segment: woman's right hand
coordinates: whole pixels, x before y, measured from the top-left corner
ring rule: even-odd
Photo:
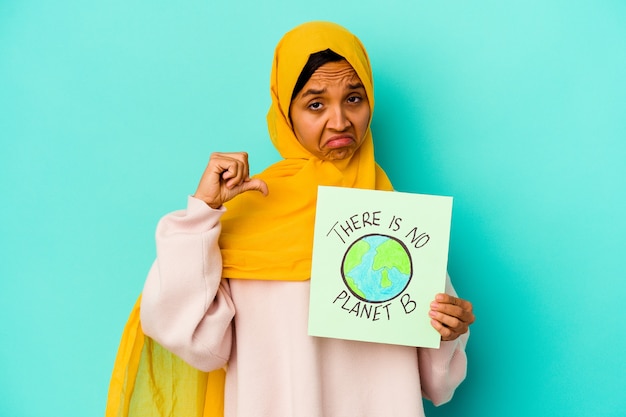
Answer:
[[[222,204],[230,200],[241,193],[252,190],[261,192],[265,197],[268,193],[268,189],[267,185],[263,180],[249,177],[248,153],[244,152],[222,153],[216,153],[212,154],[195,193],[194,197],[202,200],[211,207],[216,209],[222,206]]]

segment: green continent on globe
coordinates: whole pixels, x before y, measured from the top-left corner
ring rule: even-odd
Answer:
[[[392,286],[393,284],[392,280],[389,278],[389,274],[387,269],[383,269],[381,273],[382,276],[380,284],[381,288],[387,288]]]
[[[366,294],[358,288],[358,287],[356,283],[352,277],[346,276],[346,282],[349,287],[353,293],[359,296],[364,299],[366,299]]]
[[[378,270],[382,268],[391,268],[396,267],[402,274],[410,274],[411,268],[410,260],[404,248],[397,241],[390,239],[382,243],[376,248],[377,253],[374,259],[373,269]],[[384,286],[384,281],[380,284]]]
[[[347,273],[361,263],[365,254],[371,249],[369,243],[364,240],[359,240],[353,244],[353,245],[345,255],[344,266],[343,268],[345,273]]]

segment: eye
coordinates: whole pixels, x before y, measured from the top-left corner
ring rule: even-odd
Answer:
[[[313,102],[308,105],[308,107],[309,109],[314,110],[318,110],[322,108],[322,103],[320,102]]]
[[[347,101],[350,103],[359,103],[362,101],[362,97],[357,95],[353,95],[353,96],[348,97]]]

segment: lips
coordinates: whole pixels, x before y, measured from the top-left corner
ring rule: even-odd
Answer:
[[[354,144],[355,142],[354,138],[350,135],[339,135],[331,137],[325,144],[324,147],[330,149],[334,149],[348,147]]]

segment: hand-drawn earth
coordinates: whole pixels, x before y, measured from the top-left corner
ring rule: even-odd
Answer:
[[[372,234],[361,237],[351,244],[344,256],[342,264],[342,276],[349,290],[359,299],[373,303],[379,303],[391,300],[401,294],[408,285],[412,276],[412,264],[410,255],[404,244],[396,238],[378,234]]]

